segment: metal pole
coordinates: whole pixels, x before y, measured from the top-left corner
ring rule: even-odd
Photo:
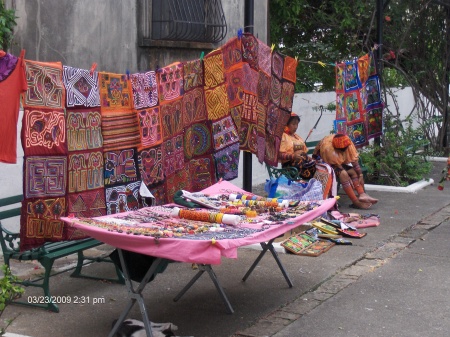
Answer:
[[[450,78],[449,80],[450,72],[450,8],[446,6],[446,33],[447,53],[446,68],[444,84],[445,85],[444,92],[444,97],[443,102],[445,105],[444,109],[445,113],[444,118],[444,124],[443,124],[445,135],[442,144],[446,155],[449,155],[450,149],[449,145],[450,143],[450,122],[449,99],[449,94]]]
[[[249,192],[252,192],[252,153],[245,151],[243,154],[243,189]],[[253,34],[254,30],[253,31],[254,19],[254,0],[245,0],[244,26],[244,32],[247,32]]]
[[[383,55],[383,39],[382,41],[383,35],[383,11],[384,7],[383,4],[383,0],[377,0],[377,41],[378,46],[377,51],[377,71],[379,76],[380,84],[380,89],[382,86],[381,87],[382,75],[382,69],[383,65],[382,61]],[[381,138],[377,136],[374,140],[374,143],[379,146],[381,143]]]

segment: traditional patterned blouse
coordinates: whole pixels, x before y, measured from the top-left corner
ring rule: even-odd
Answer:
[[[337,150],[333,147],[332,143],[334,135],[330,135],[323,138],[317,145],[314,151],[314,155],[320,155],[324,162],[332,166],[340,166],[344,164],[348,164],[353,163],[358,161],[359,155],[356,148],[353,143],[344,150],[343,151]]]
[[[282,136],[278,158],[281,163],[286,163],[294,160],[294,154],[305,154],[309,151],[303,139],[299,135],[295,134],[292,135],[284,132]]]

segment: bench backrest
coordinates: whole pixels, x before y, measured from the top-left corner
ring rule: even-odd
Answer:
[[[8,208],[5,210],[0,211],[0,234],[2,238],[0,242],[3,252],[7,250],[12,250],[19,251],[19,233],[13,233],[4,228],[2,224],[2,220],[15,217],[20,216],[21,210],[21,205],[13,207],[9,207],[22,202],[23,198],[23,194],[10,197],[0,199],[0,208]],[[8,247],[5,246],[8,245]]]
[[[0,200],[0,208],[3,207],[7,207],[21,202],[23,198],[23,195],[18,195],[14,196],[1,199]],[[0,211],[0,220],[10,218],[15,216],[19,216],[21,211],[21,207],[19,206],[20,207],[16,207],[2,211]]]
[[[310,141],[305,143],[308,149],[308,150],[307,154],[309,155],[313,155],[312,154],[316,146],[319,142],[320,141]]]

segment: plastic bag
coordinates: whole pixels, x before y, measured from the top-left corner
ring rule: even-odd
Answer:
[[[268,194],[268,197],[272,198],[275,197],[276,192],[278,185],[278,179],[270,178],[271,179],[266,179],[266,182],[264,188],[265,192],[269,193]]]
[[[287,189],[287,193],[284,197],[288,199],[292,199],[304,201],[313,200],[323,200],[323,191],[321,182],[313,178],[306,185],[295,182],[292,183],[289,189]]]

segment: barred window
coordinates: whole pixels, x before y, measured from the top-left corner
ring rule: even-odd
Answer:
[[[185,41],[193,42],[216,43],[224,39],[227,32],[227,27],[225,17],[222,6],[221,0],[152,0],[152,9],[151,39],[156,40]]]

